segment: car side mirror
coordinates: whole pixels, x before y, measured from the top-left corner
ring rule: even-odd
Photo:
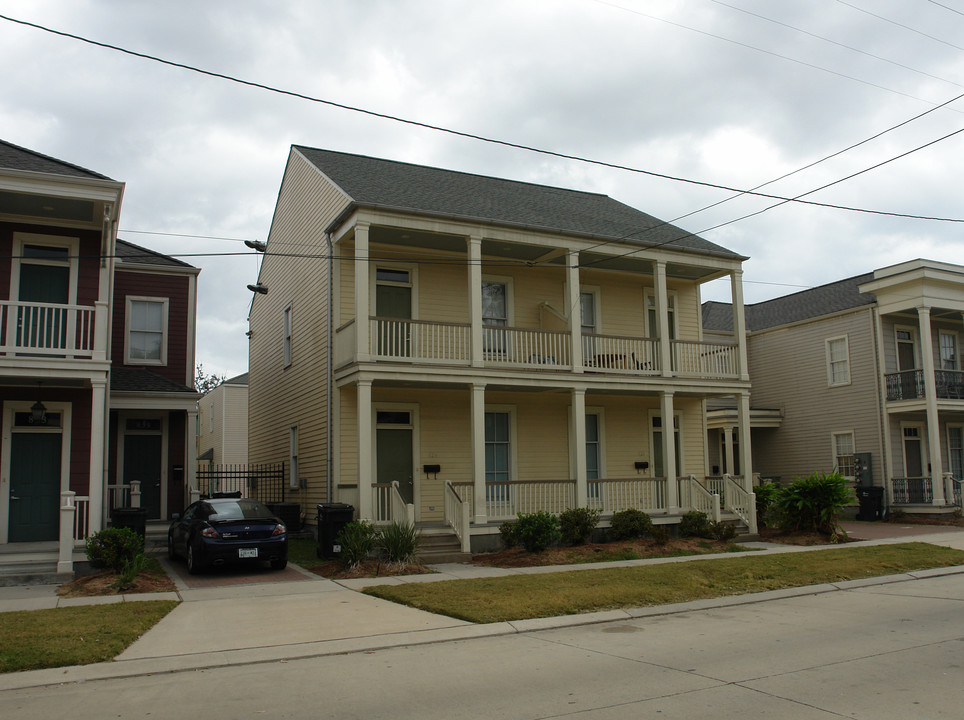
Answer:
[[[177,521],[180,520],[181,516],[180,513],[173,513],[172,515],[172,519],[173,521]]]

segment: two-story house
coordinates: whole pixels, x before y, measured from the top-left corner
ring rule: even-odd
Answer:
[[[702,485],[708,470],[703,405],[716,395],[737,397],[743,466],[751,478],[748,382],[742,304],[742,256],[604,196],[294,145],[289,156],[250,313],[249,461],[288,463],[288,480],[307,506],[334,501],[351,503],[360,518],[381,522],[396,519],[455,529],[465,550],[493,546],[500,523],[518,513],[592,506],[608,514],[632,506],[651,512],[657,522],[675,522],[688,508],[713,509],[714,497]],[[735,337],[724,342],[702,341],[700,285],[723,276],[731,280]],[[740,512],[753,525],[749,483],[734,480],[723,511]]]
[[[66,162],[0,140],[0,438],[0,548],[52,549],[61,571],[70,571],[73,548],[89,533],[106,526],[112,507],[143,502],[150,518],[161,518],[183,506],[185,468],[193,474],[186,438],[193,438],[196,395],[190,387],[194,356],[195,283],[198,270],[183,263],[115,239],[124,184]]]
[[[855,475],[855,458],[864,461],[863,482],[886,488],[886,504],[912,512],[950,512],[960,507],[964,462],[964,373],[958,353],[964,312],[964,267],[925,260],[914,260],[745,307],[754,412],[779,414],[779,421],[753,430],[753,468],[785,480],[835,468],[848,478]],[[721,303],[704,304],[704,328],[720,341],[731,328],[729,305]],[[725,408],[710,410],[710,426],[715,412],[722,417]]]
[[[248,374],[244,373],[226,380],[215,388],[203,395],[198,404],[198,435],[197,439],[198,461],[209,463],[214,466],[231,465],[237,466],[246,465],[248,457]]]

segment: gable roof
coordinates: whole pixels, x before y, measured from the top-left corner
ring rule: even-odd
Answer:
[[[76,177],[110,180],[107,176],[94,172],[73,164],[0,140],[0,169],[10,169]]]
[[[875,275],[871,272],[827,284],[770,300],[745,306],[747,332],[757,331],[810,319],[876,303],[876,297],[870,293],[860,293],[858,286],[872,280]],[[733,332],[732,307],[729,303],[714,302],[703,303],[702,310],[703,326],[704,330],[723,332]]]
[[[746,259],[736,253],[601,194],[559,188],[295,145],[293,147],[346,194],[353,202],[327,230],[332,231],[356,207],[368,207],[568,234],[648,246],[666,245],[678,250],[725,257]]]
[[[191,268],[195,267],[180,260],[117,238],[116,242],[115,255],[118,263],[131,263]]]
[[[197,394],[194,388],[183,385],[144,368],[113,366],[110,373],[110,391],[116,392],[182,393],[187,394]]]

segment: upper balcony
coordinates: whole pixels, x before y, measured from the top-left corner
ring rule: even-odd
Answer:
[[[24,358],[65,359],[105,360],[107,347],[107,311],[106,304],[91,306],[15,301],[0,301],[0,365],[8,364]]]

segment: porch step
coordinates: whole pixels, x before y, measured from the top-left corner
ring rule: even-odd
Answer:
[[[73,573],[57,573],[57,560],[36,559],[10,560],[4,557],[0,563],[0,587],[4,587],[24,585],[42,585],[53,584],[58,585],[73,580]]]
[[[422,531],[421,541],[417,557],[422,564],[434,564],[460,562],[469,562],[472,557],[470,553],[463,553],[457,536],[449,530],[442,530],[434,529],[430,531]]]

